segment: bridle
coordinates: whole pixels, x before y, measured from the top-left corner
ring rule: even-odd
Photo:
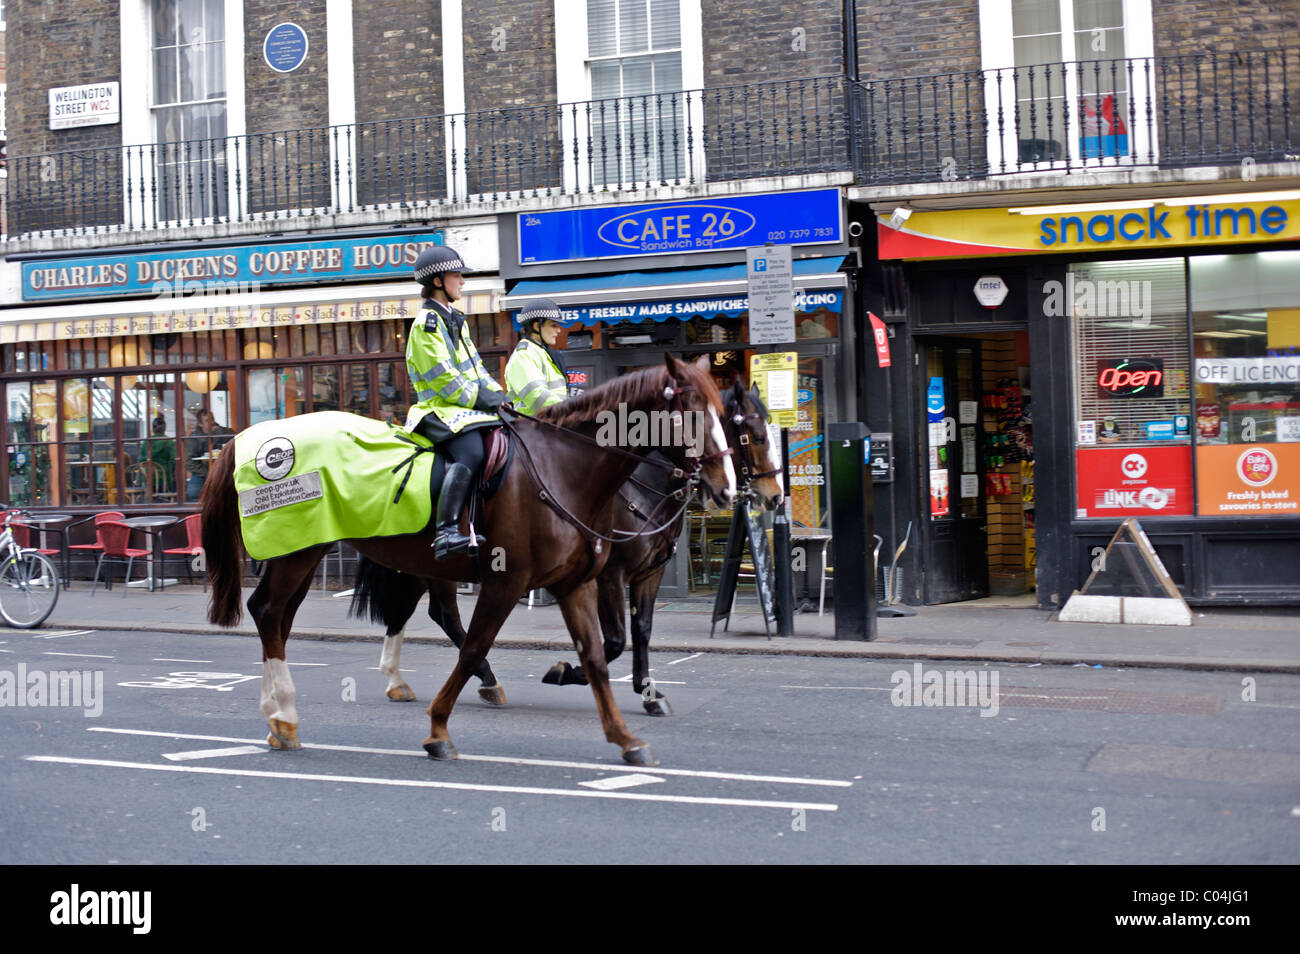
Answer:
[[[685,509],[700,483],[702,470],[707,463],[725,458],[733,453],[729,446],[708,455],[687,453],[693,462],[688,471],[673,464],[630,452],[618,447],[605,445],[583,434],[503,405],[497,409],[505,427],[517,439],[525,469],[538,492],[538,497],[563,519],[588,537],[596,554],[602,552],[600,542],[619,543],[661,532],[669,527]],[[683,482],[681,487],[663,497],[647,519],[653,519],[670,498],[679,500],[681,505],[671,519],[657,527],[645,527],[636,531],[626,531],[611,527],[611,536],[589,526],[562,504],[549,489],[540,474],[528,448],[515,426],[520,417],[566,437],[588,445],[602,452],[656,467],[668,472],[672,478]],[[669,384],[664,389],[663,395],[669,402],[669,414],[684,417],[685,412],[680,395],[695,390],[693,385],[676,386]]]
[[[736,454],[742,482],[747,488],[755,481],[769,477],[777,477],[782,471],[780,467],[762,472],[751,470],[747,453]],[[766,422],[763,416],[754,411],[741,415],[738,405],[736,411],[730,418],[737,427],[739,444],[743,447],[748,447],[751,443],[750,435],[745,425],[750,422],[760,422],[765,426]]]

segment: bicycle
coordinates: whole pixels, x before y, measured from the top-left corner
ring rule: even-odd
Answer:
[[[12,518],[24,516],[22,511],[6,509],[4,513],[4,528],[0,536],[0,615],[10,627],[25,629],[37,627],[49,617],[56,605],[60,588],[59,575],[53,563],[45,556],[34,549],[20,547],[11,528]]]

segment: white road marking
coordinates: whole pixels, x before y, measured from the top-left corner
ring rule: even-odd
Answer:
[[[354,592],[354,587],[349,589],[332,594],[332,598],[337,599],[351,597]]]
[[[270,751],[267,746],[244,745],[242,746],[172,753],[163,753],[162,757],[171,761],[185,761],[199,759],[213,758],[265,752]]]
[[[181,658],[156,658],[151,661],[183,662],[190,663],[211,664],[212,660],[179,659]]]
[[[830,787],[852,787],[852,781],[775,776],[767,776],[720,772],[656,768],[656,774],[663,775],[783,784],[791,784]],[[471,755],[462,753],[459,760],[548,767],[587,769],[599,771],[640,771],[636,767],[597,763]],[[147,730],[128,729],[94,726],[87,731],[192,740],[252,744],[259,744],[265,740]],[[423,750],[395,749],[303,743],[303,748],[336,751],[428,758]]]
[[[1293,807],[1291,811],[1291,817],[1300,817],[1300,806]]]
[[[417,672],[417,670],[411,669],[402,668],[397,671],[402,672],[406,672],[410,673]],[[383,671],[378,667],[367,667],[368,671]]]
[[[173,772],[287,780],[315,781],[337,784],[342,783],[513,794],[642,801],[755,808],[797,809],[831,812],[838,811],[838,805],[831,803],[787,802],[714,797],[659,795],[642,793],[552,789],[528,786],[511,786],[321,774],[229,769],[184,765],[169,765],[37,755],[24,757],[28,761],[96,767],[123,768],[146,771]]]
[[[893,688],[887,687],[845,686],[820,686],[798,685],[782,685],[777,688],[786,689],[829,690],[883,691],[892,692]]]
[[[70,631],[57,633],[41,634],[34,635],[34,638],[45,639],[50,639],[61,638],[71,636],[77,636],[89,634],[95,632],[94,630],[80,630],[76,631]]]
[[[286,662],[286,666],[315,667],[326,667],[331,664],[320,663],[298,662]],[[266,660],[259,660],[255,665],[261,666]]]
[[[665,779],[649,775],[635,773],[632,774],[580,782],[581,786],[602,791],[609,791],[654,783],[663,783]]]
[[[698,657],[704,654],[702,652],[698,652],[686,657],[668,662],[667,665],[675,665]]]
[[[43,655],[68,656],[72,657],[91,658],[112,659],[116,657],[109,655],[102,655],[78,653],[69,653],[46,651]]]
[[[655,685],[686,685],[685,681],[670,681],[654,679]],[[631,682],[632,678],[632,673],[628,675],[608,680],[611,682]]]

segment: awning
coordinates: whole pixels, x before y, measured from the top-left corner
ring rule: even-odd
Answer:
[[[503,310],[516,312],[532,299],[545,298],[555,301],[571,320],[589,326],[604,322],[640,322],[650,320],[733,317],[748,309],[746,268],[744,263],[726,266],[676,269],[656,272],[629,272],[581,277],[521,281],[501,302]],[[843,257],[798,259],[792,263],[796,312],[810,312],[822,308],[835,313],[842,311],[843,293],[848,276],[838,270]]]
[[[412,281],[388,283],[345,285],[323,285],[287,290],[264,290],[143,300],[62,303],[0,310],[0,343],[198,331],[218,331],[244,328],[360,321],[389,318],[413,319],[420,307],[419,293]],[[493,314],[500,310],[501,278],[495,276],[467,278],[458,307],[469,314]]]

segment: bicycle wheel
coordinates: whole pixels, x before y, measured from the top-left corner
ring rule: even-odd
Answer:
[[[44,555],[34,552],[24,552],[20,556],[5,558],[0,565],[0,615],[10,626],[18,628],[34,628],[46,620],[56,606],[59,590],[59,578],[54,565]]]

